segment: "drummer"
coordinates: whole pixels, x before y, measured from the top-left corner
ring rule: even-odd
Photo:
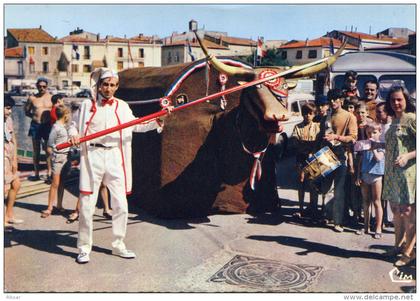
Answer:
[[[306,161],[312,154],[316,152],[316,147],[320,130],[320,124],[313,121],[317,111],[316,105],[312,103],[308,103],[303,105],[301,109],[304,121],[295,126],[289,143],[296,148],[296,164],[298,175],[298,188],[299,212],[294,213],[294,216],[299,218],[307,214],[311,219],[315,219],[317,210],[318,194],[313,187],[309,184],[310,198],[310,205],[304,213],[303,209],[305,190],[305,183],[310,184],[306,178],[303,169]]]
[[[331,174],[334,182],[334,200],[333,209],[334,231],[339,232],[343,232],[344,216],[345,190],[344,183],[345,185],[346,171],[347,171],[345,149],[344,144],[353,143],[357,140],[357,121],[355,116],[342,108],[345,96],[341,90],[337,89],[333,89],[328,92],[327,97],[330,103],[332,111],[331,122],[331,126],[332,132],[325,134],[323,139],[326,145],[329,145],[332,150],[340,161],[341,165]]]

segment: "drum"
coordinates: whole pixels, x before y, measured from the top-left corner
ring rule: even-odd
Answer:
[[[325,177],[341,165],[340,161],[338,160],[336,156],[328,146],[324,147],[312,156],[307,159],[306,162],[307,163],[303,169],[306,177],[311,180],[315,180],[322,176]]]

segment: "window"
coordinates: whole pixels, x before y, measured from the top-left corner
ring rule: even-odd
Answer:
[[[168,52],[167,62],[170,63],[172,62],[172,57],[171,52]]]
[[[387,74],[389,75],[382,75],[379,79],[379,92],[380,98],[385,99],[389,91],[389,90],[393,84],[401,85],[405,86],[410,94],[411,94],[415,93],[416,89],[416,77],[413,73],[413,75],[391,74]]]
[[[281,54],[281,59],[285,60],[286,58],[287,60],[287,51],[282,51]]]
[[[43,72],[44,73],[48,73],[49,71],[49,64],[48,62],[44,62],[42,63],[43,69],[42,68]]]
[[[174,62],[179,62],[180,60],[179,56],[179,52],[176,52],[174,58]]]
[[[123,68],[123,62],[122,61],[118,61],[117,64],[117,70],[122,70]]]
[[[69,84],[68,80],[63,80],[62,83],[63,88],[65,88],[69,86]]]
[[[90,47],[88,46],[84,46],[84,59],[90,59]]]
[[[123,57],[123,48],[118,48],[118,57]]]
[[[18,74],[19,76],[23,76],[23,65],[22,61],[19,61],[18,64]]]
[[[48,55],[48,47],[42,47],[42,54],[44,55]]]
[[[144,58],[144,50],[145,49],[141,48],[139,50],[139,58]]]
[[[72,74],[73,73],[78,73],[78,67],[80,67],[76,64],[72,64],[71,67]]]
[[[298,50],[296,53],[296,59],[302,59],[302,50]]]
[[[31,73],[35,73],[35,64],[34,63],[30,63],[29,66],[29,72]]]
[[[138,67],[144,67],[144,62],[138,62]]]
[[[92,69],[91,65],[83,65],[83,72],[85,73],[89,73],[93,70]]]
[[[28,50],[29,55],[34,55],[35,53],[35,47],[30,46],[29,45]]]
[[[317,58],[317,50],[309,50],[308,57],[309,58]]]

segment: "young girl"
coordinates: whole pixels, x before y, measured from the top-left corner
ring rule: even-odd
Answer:
[[[363,200],[364,220],[364,231],[367,235],[369,233],[370,219],[370,214],[369,209],[372,202],[374,206],[376,221],[374,238],[379,240],[382,236],[382,223],[383,211],[381,201],[382,181],[382,177],[384,174],[385,150],[380,148],[363,151],[359,162],[358,174],[356,184],[361,186]],[[368,138],[376,142],[380,142],[381,128],[380,124],[371,122],[366,125],[366,134]]]
[[[53,149],[55,145],[68,141],[69,137],[69,131],[75,131],[75,127],[69,126],[70,116],[70,110],[66,107],[62,105],[56,107],[57,120],[53,126],[48,140],[47,149],[52,158],[52,182],[50,188],[48,200],[48,205],[47,209],[42,211],[41,218],[48,218],[53,212],[53,207],[54,199],[57,199],[57,210],[62,213],[65,211],[62,205],[62,202],[64,190],[64,185],[61,178],[61,174],[65,175],[71,167],[71,162],[67,160],[69,149],[57,150]]]

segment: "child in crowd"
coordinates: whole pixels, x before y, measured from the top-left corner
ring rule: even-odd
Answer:
[[[343,108],[349,112],[355,114],[356,116],[356,108],[359,102],[358,98],[355,96],[347,96],[345,99],[344,103]]]
[[[360,98],[360,94],[357,88],[357,76],[358,76],[357,72],[350,70],[345,73],[344,79],[344,83],[343,92],[345,96],[345,97],[352,96],[356,96],[354,97]]]
[[[311,103],[307,103],[302,106],[302,114],[304,119],[302,123],[296,125],[293,131],[291,139],[292,146],[295,146],[297,150],[296,155],[296,159],[298,175],[298,186],[299,212],[295,214],[296,217],[300,217],[304,214],[303,210],[305,189],[305,176],[302,170],[309,156],[316,152],[317,139],[320,132],[320,124],[313,122],[317,109],[315,105]],[[312,185],[308,185],[310,190],[310,199],[309,214],[311,218],[316,217],[317,212],[318,194],[312,187]]]
[[[9,96],[4,98],[4,195],[7,199],[6,206],[4,224],[5,227],[10,227],[14,224],[20,224],[24,221],[14,217],[13,207],[15,203],[16,196],[20,188],[20,182],[18,174],[17,149],[16,138],[13,126],[13,121],[11,117],[12,113],[12,109],[16,102]]]
[[[63,106],[64,104],[64,96],[60,94],[57,94],[52,96],[51,101],[53,105],[53,106],[50,112],[50,120],[51,126],[56,122],[57,118],[56,112],[56,108],[59,106]]]
[[[383,211],[381,201],[382,181],[382,177],[384,174],[384,157],[385,150],[378,148],[379,149],[374,149],[362,151],[361,155],[361,159],[359,162],[358,174],[356,182],[361,188],[363,199],[364,221],[364,232],[368,235],[370,224],[370,211],[369,209],[372,202],[374,206],[376,221],[374,238],[379,240],[382,236],[382,223]],[[381,125],[371,122],[366,125],[366,131],[367,137],[373,141],[378,142],[380,141],[381,131]]]
[[[48,198],[48,205],[47,209],[42,211],[41,218],[48,218],[53,212],[53,204],[55,199],[57,198],[57,209],[61,214],[65,211],[62,205],[62,202],[64,190],[64,184],[61,175],[66,175],[69,171],[71,167],[71,162],[67,160],[69,148],[58,150],[54,149],[55,145],[68,141],[69,137],[69,132],[74,132],[77,130],[71,125],[70,127],[70,110],[66,107],[62,105],[56,107],[57,120],[53,126],[48,140],[47,149],[52,158],[52,181]]]
[[[361,102],[357,105],[356,110],[356,116],[358,124],[358,140],[365,140],[367,139],[365,129],[367,123],[373,121],[373,120],[368,117],[368,114],[366,104],[363,102]]]
[[[349,212],[349,208],[353,213],[352,220],[350,221],[357,225],[357,221],[361,214],[361,197],[360,188],[355,185],[356,160],[355,160],[353,144],[349,144],[345,146],[346,150],[347,164],[347,171],[345,183],[346,196],[345,201],[345,214],[350,220]],[[356,109],[359,105],[359,101],[358,97],[354,96],[347,96],[344,101],[343,108],[357,117]],[[356,234],[361,234],[361,231],[356,231]]]

